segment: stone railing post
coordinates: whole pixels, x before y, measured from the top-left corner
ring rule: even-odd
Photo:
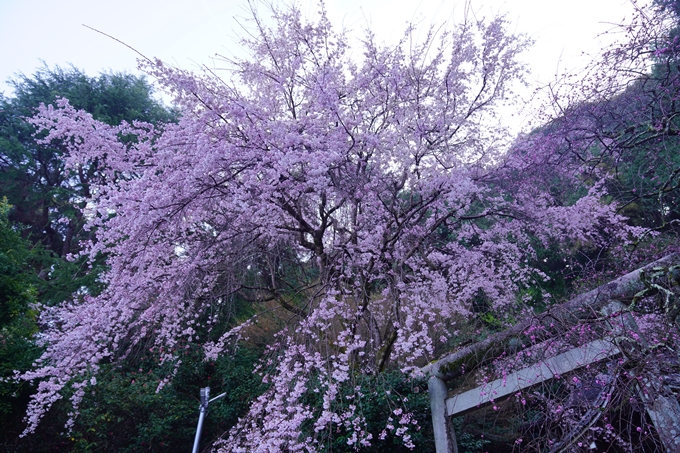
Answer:
[[[442,379],[434,375],[429,377],[428,386],[431,404],[432,419],[434,432],[436,453],[458,453],[455,435],[450,418],[447,414],[446,409],[446,401],[448,394],[446,382]]]

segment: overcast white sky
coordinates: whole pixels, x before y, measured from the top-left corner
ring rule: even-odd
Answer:
[[[83,26],[85,24],[115,37],[150,57],[157,57],[189,70],[200,64],[212,65],[211,55],[238,53],[236,39],[240,29],[234,17],[246,15],[247,0],[0,0],[0,93],[12,94],[5,80],[19,72],[31,75],[44,61],[50,66],[72,64],[92,75],[105,71],[135,71],[137,55],[126,47]],[[629,0],[472,0],[473,8],[486,17],[496,13],[506,13],[514,31],[526,33],[537,41],[524,57],[532,69],[531,82],[549,83],[557,70],[572,70],[583,65],[588,60],[580,55],[597,53],[604,37],[598,36],[631,15],[633,7]],[[341,24],[359,34],[367,26],[371,26],[380,40],[390,41],[399,39],[408,21],[437,24],[462,17],[464,1],[420,0],[327,0],[326,5],[332,21]],[[305,11],[316,11],[318,3],[314,0],[298,0]]]

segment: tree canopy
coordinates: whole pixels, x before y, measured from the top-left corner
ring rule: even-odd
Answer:
[[[140,349],[153,351],[166,364],[181,364],[183,343],[202,344],[205,359],[214,359],[235,341],[253,334],[259,323],[268,322],[278,331],[258,369],[266,388],[216,448],[222,451],[317,451],[337,437],[357,449],[392,434],[411,447],[414,417],[395,398],[392,418],[379,437],[369,431],[361,400],[376,391],[360,376],[378,376],[386,370],[413,372],[455,341],[456,323],[474,315],[481,305],[520,317],[525,311],[517,292],[547,277],[536,266],[536,249],[554,244],[606,244],[644,231],[627,225],[607,196],[607,184],[593,175],[593,167],[574,153],[554,153],[555,138],[505,154],[511,138],[498,122],[498,107],[514,101],[512,89],[527,73],[517,58],[529,43],[525,37],[508,33],[504,19],[479,20],[471,17],[448,32],[432,31],[419,43],[411,26],[397,45],[380,45],[368,32],[360,49],[350,49],[346,35],[333,29],[323,10],[311,21],[294,6],[270,9],[267,21],[254,9],[248,35],[241,43],[250,56],[230,61],[228,75],[195,74],[151,60],[141,64],[173,96],[182,113],[178,123],[157,127],[147,121],[111,125],[64,99],[41,107],[31,124],[43,132],[39,146],[60,145],[68,170],[89,175],[87,226],[96,236],[84,252],[92,259],[106,253],[108,269],[101,278],[106,287],[99,295],[80,294],[70,302],[43,311],[46,348],[37,368],[21,378],[40,382],[28,412],[29,433],[67,385],[73,389],[71,400],[76,409],[102,365],[117,363]],[[170,377],[158,380],[160,390]]]

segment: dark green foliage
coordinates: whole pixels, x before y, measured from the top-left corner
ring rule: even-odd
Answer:
[[[423,381],[411,380],[398,371],[390,371],[377,376],[365,376],[365,380],[374,382],[375,394],[366,396],[360,403],[363,407],[364,415],[367,419],[369,431],[373,434],[372,446],[364,451],[377,452],[411,452],[412,450],[406,447],[401,437],[394,436],[394,432],[388,432],[384,442],[377,441],[391,417],[395,427],[399,428],[399,417],[393,413],[395,409],[402,408],[404,412],[410,412],[417,423],[410,426],[408,432],[413,442],[420,451],[434,451],[434,436],[432,427],[429,396],[427,392],[427,383]],[[335,451],[348,451],[347,445],[339,445]]]
[[[35,297],[32,277],[27,273],[28,259],[30,252],[27,242],[23,241],[18,233],[11,226],[7,218],[10,207],[5,199],[0,201],[0,327],[4,328],[14,323],[26,313],[29,303],[33,302]]]
[[[429,398],[426,381],[410,379],[399,371],[388,371],[375,375],[355,375],[353,382],[347,382],[343,389],[346,404],[356,405],[366,422],[367,430],[372,435],[371,446],[360,448],[361,452],[384,453],[404,453],[413,451],[406,446],[401,436],[394,435],[397,429],[408,426],[407,434],[420,451],[434,451],[434,436],[432,428]],[[323,452],[349,452],[355,447],[347,442],[350,437],[342,427],[333,425],[333,433],[323,432],[329,437],[319,440],[319,450]],[[319,408],[323,405],[318,397],[319,393],[309,392],[308,403],[312,408]],[[408,424],[400,424],[403,414],[411,413]],[[314,432],[313,427],[309,425],[307,434],[314,439],[319,434]],[[360,386],[362,397],[356,397],[354,386]]]
[[[41,301],[44,305],[55,305],[72,297],[74,293],[84,290],[93,295],[98,294],[103,288],[101,283],[98,279],[99,274],[103,269],[103,257],[99,257],[97,261],[90,265],[85,257],[81,257],[74,261],[68,261],[44,251],[41,255],[41,260],[38,264],[42,270],[37,286]]]
[[[21,418],[25,409],[25,404],[29,391],[28,386],[5,380],[13,375],[13,370],[28,370],[39,354],[39,349],[33,342],[32,337],[37,331],[36,312],[31,306],[36,300],[36,278],[30,266],[33,253],[27,241],[22,240],[18,232],[13,229],[7,218],[10,207],[4,198],[0,203],[0,426],[4,427],[0,442],[4,442],[6,436]]]
[[[607,112],[604,119],[611,122],[602,131],[603,135],[617,137],[618,152],[612,156],[604,156],[603,161],[604,168],[608,168],[612,176],[608,188],[615,201],[620,204],[622,213],[628,217],[631,224],[666,231],[672,228],[680,218],[680,142],[678,138],[680,123],[677,117],[677,107],[674,98],[680,90],[680,79],[677,74],[661,73],[636,82],[606,106]],[[620,117],[627,119],[621,124],[612,124]]]
[[[198,347],[190,345],[173,381],[157,392],[158,384],[172,366],[160,366],[151,355],[130,360],[126,370],[109,366],[97,376],[97,384],[89,388],[80,408],[80,414],[69,437],[73,452],[105,451],[128,452],[148,451],[152,452],[191,451],[198,418],[199,388],[211,386],[211,397],[227,391],[227,398],[211,404],[202,435],[202,446],[208,445],[236,423],[239,416],[243,416],[249,402],[261,392],[260,378],[251,371],[258,356],[257,352],[249,349],[239,349],[231,356],[224,356],[213,362],[203,361]]]
[[[492,443],[486,438],[485,438],[483,433],[479,432],[477,426],[473,426],[469,423],[465,424],[465,417],[457,417],[452,419],[452,423],[456,436],[459,453],[481,453],[489,450],[487,444]],[[488,429],[490,427],[484,427]]]

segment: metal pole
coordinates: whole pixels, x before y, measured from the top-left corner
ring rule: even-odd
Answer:
[[[199,418],[195,438],[193,446],[192,453],[199,453],[200,441],[201,433],[205,416],[210,402],[209,396],[210,392],[210,387],[200,388],[200,397]]]
[[[200,395],[199,418],[194,442],[193,446],[192,453],[198,453],[200,445],[200,440],[203,424],[210,403],[221,399],[226,396],[226,392],[223,393],[211,399],[209,398],[210,394],[210,387],[200,388]]]

